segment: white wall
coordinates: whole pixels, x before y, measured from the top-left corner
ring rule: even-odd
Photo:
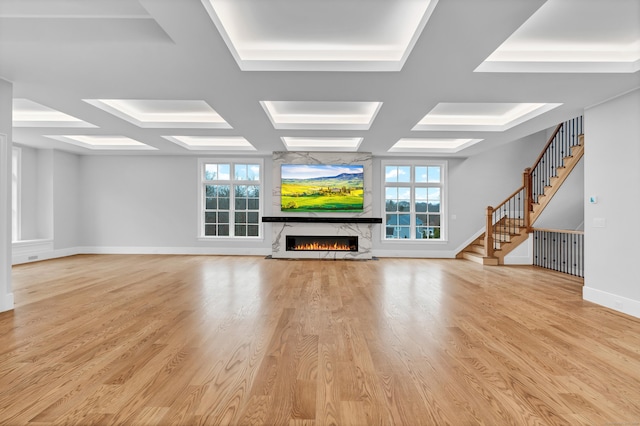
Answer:
[[[585,197],[597,196],[598,204],[585,204],[585,285],[583,291],[584,299],[636,316],[640,318],[640,272],[637,265],[640,254],[640,228],[637,224],[640,210],[640,89],[585,110]]]
[[[547,141],[546,130],[500,146],[492,150],[470,158],[452,158],[448,160],[448,172],[449,184],[447,197],[448,215],[448,242],[419,242],[383,241],[379,232],[374,237],[374,253],[379,256],[449,257],[453,257],[485,228],[486,206],[499,204],[522,184],[522,175],[525,168],[532,165]],[[383,215],[381,196],[379,188],[381,158],[374,158],[374,216]]]
[[[270,224],[266,224],[263,233],[264,239],[256,241],[204,240],[198,238],[198,192],[197,157],[132,155],[128,156],[82,156],[49,150],[37,150],[35,161],[30,161],[38,188],[37,199],[30,202],[37,206],[37,238],[51,239],[53,255],[38,254],[38,259],[76,253],[188,253],[270,254],[271,250]],[[496,205],[522,184],[522,170],[532,164],[547,140],[547,135],[544,131],[498,147],[493,150],[471,158],[452,158],[448,160],[449,189],[447,196],[449,234],[446,242],[418,242],[382,241],[380,225],[374,226],[372,253],[377,256],[452,257],[483,229],[486,205]],[[383,216],[380,169],[382,158],[373,158],[372,213],[374,217]],[[264,215],[274,215],[268,195],[273,189],[272,157],[264,157]],[[29,253],[23,253],[21,261],[27,261]],[[528,257],[529,253],[520,253],[519,258]],[[25,174],[31,174],[25,165]]]
[[[0,312],[13,309],[13,297],[11,281],[12,250],[11,241],[11,174],[12,142],[12,109],[13,89],[12,84],[0,78]]]
[[[552,199],[542,212],[535,223],[533,227],[542,228],[564,230],[584,230],[584,156],[574,168]]]
[[[39,191],[38,173],[39,175],[38,160],[38,150],[32,148],[21,146],[21,177],[20,181],[21,189],[21,207],[20,211],[21,215],[20,221],[21,229],[21,240],[32,240],[42,238],[38,225],[39,199],[38,195]]]
[[[79,211],[79,204],[81,199],[80,188],[80,184],[82,177],[80,174],[80,156],[59,151],[53,151],[53,174],[52,178],[53,188],[53,224],[54,250],[62,250],[76,247],[80,245],[79,238],[79,224],[80,220]]]
[[[205,241],[198,239],[198,158],[179,156],[135,156],[86,156],[81,158],[80,172],[81,176],[79,214],[81,221],[80,244],[90,252],[105,253],[204,253],[237,254],[268,254],[271,250],[270,236],[263,240],[246,242],[225,240]],[[270,159],[265,159],[265,178],[269,181]],[[265,182],[265,189],[270,188]]]

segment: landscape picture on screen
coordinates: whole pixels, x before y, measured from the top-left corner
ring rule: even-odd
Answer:
[[[323,165],[283,164],[281,168],[281,211],[292,212],[363,212],[363,187],[364,183],[363,174],[363,165]]]

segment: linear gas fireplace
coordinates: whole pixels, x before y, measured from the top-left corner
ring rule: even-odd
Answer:
[[[300,236],[286,235],[286,251],[335,251],[358,252],[358,236]]]

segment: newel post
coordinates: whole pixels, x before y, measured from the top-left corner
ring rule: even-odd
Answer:
[[[485,246],[486,257],[494,257],[494,249],[493,226],[493,216],[494,210],[492,206],[488,206],[486,216],[486,227],[484,244]]]
[[[523,175],[523,183],[525,190],[524,218],[524,226],[527,233],[530,233],[532,229],[531,218],[531,212],[533,208],[532,177],[531,168],[525,168]]]

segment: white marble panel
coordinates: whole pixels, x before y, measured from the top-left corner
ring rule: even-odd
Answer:
[[[359,217],[368,218],[372,217],[372,153],[316,152],[273,152],[273,177],[272,208],[273,216],[328,217]],[[359,212],[338,213],[304,212],[299,213],[281,212],[281,168],[282,164],[322,164],[363,165],[364,190],[363,211]],[[341,259],[372,259],[372,227],[380,224],[346,223],[308,223],[288,222],[286,223],[272,223],[272,257],[277,258]],[[319,235],[358,236],[359,252],[327,251],[286,251],[286,235]]]
[[[380,226],[376,224],[343,223],[272,223],[272,258],[296,258],[319,259],[351,259],[364,260],[372,258],[372,226]],[[358,236],[358,252],[344,251],[286,251],[286,237],[290,235],[329,236]]]

